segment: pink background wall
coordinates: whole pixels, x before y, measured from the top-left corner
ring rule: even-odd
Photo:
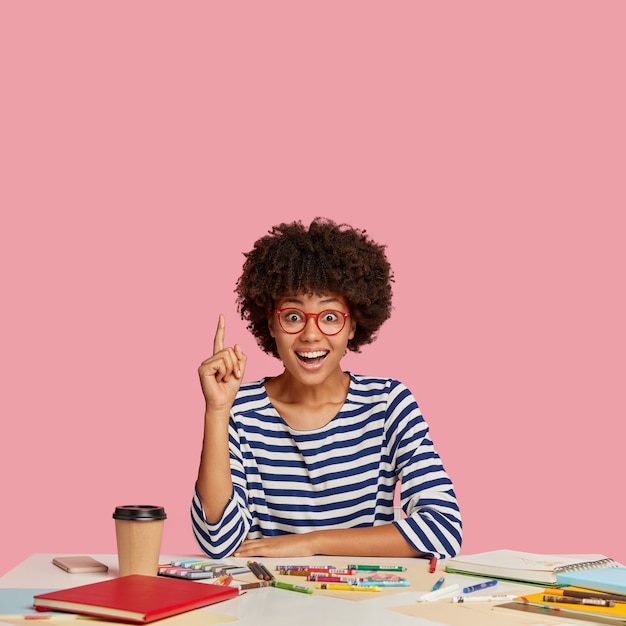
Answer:
[[[1,497],[0,573],[34,552],[113,552],[115,544],[111,513],[117,504],[156,503],[168,509],[163,552],[197,553],[187,517],[201,441],[203,403],[195,369],[209,353],[218,313],[227,314],[227,340],[241,342],[249,354],[248,379],[279,372],[278,362],[261,354],[236,315],[233,290],[246,249],[274,223],[323,215],[364,228],[387,247],[396,272],[395,312],[375,343],[344,363],[352,371],[398,377],[414,391],[456,487],[465,518],[465,552],[508,547],[540,552],[602,552],[626,561],[621,497],[626,419],[624,392],[625,321],[624,278],[626,4],[620,1],[324,2],[59,1],[4,2],[0,5],[1,339]]]

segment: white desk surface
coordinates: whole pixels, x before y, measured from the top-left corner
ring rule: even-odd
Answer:
[[[428,574],[428,561],[424,559],[397,559],[338,557],[304,557],[285,559],[257,559],[273,571],[278,564],[318,564],[329,563],[341,565],[353,562],[372,564],[402,564],[419,573],[413,580],[420,581],[406,590],[380,593],[338,592],[334,595],[350,594],[344,598],[328,596],[321,593],[306,594],[272,588],[253,589],[235,598],[199,610],[238,618],[231,624],[245,626],[275,626],[288,622],[303,626],[333,626],[337,625],[376,626],[390,624],[394,626],[477,625],[487,622],[505,626],[523,624],[535,626],[561,624],[583,624],[573,620],[555,619],[551,616],[520,615],[500,609],[496,615],[490,609],[491,603],[473,603],[471,612],[469,604],[461,605],[440,601],[428,603],[427,619],[419,616],[405,614],[389,608],[414,606],[422,593],[427,592],[437,579],[444,574],[443,563],[439,562],[438,571],[433,574]],[[116,554],[92,554],[93,557],[109,566],[108,574],[68,574],[51,563],[52,558],[61,554],[34,554],[0,577],[0,589],[54,589],[71,587],[95,582],[118,575]],[[446,574],[445,585],[459,583],[461,587],[485,580],[463,575]],[[500,581],[497,593],[521,593],[537,589]],[[200,555],[161,555],[160,563],[168,563],[176,559],[202,559]],[[436,604],[446,611],[441,622],[434,613]],[[245,560],[230,558],[227,562],[245,564]],[[463,614],[464,618],[458,619],[452,612],[458,607],[458,615]],[[491,611],[486,617],[484,611]]]

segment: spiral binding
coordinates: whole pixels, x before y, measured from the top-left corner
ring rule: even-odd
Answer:
[[[605,568],[618,567],[618,563],[612,558],[606,558],[593,561],[586,561],[584,562],[556,567],[554,570],[555,573],[559,573],[576,571],[592,569]]]

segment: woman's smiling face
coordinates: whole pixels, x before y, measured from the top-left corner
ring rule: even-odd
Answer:
[[[349,308],[344,297],[333,293],[320,295],[300,293],[282,298],[276,302],[276,311],[269,319],[269,329],[276,342],[278,352],[286,370],[299,380],[306,384],[317,384],[340,369],[340,362],[346,351],[348,342],[354,336],[355,322],[349,315]],[[278,318],[282,315],[282,324]]]

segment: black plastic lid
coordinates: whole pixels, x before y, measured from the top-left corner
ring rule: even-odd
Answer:
[[[151,505],[127,505],[116,507],[113,517],[114,519],[136,521],[146,521],[165,520],[166,518],[165,508]]]

